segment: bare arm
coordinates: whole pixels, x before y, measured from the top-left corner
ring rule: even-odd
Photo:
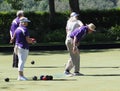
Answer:
[[[26,40],[28,43],[32,43],[32,41],[28,35],[26,38]]]
[[[79,42],[77,42],[77,39],[75,35],[73,42],[73,53],[77,53],[78,52],[78,48],[77,47],[79,46]]]
[[[33,38],[31,38],[28,36],[27,35],[26,40],[28,43],[32,43],[32,44],[36,43],[36,40],[33,40]]]
[[[84,26],[83,22],[79,20],[78,23],[78,24],[81,26],[79,27]]]
[[[10,34],[11,40],[10,38],[10,43],[13,43],[15,40],[16,35],[15,32],[12,38],[12,32],[10,30]]]
[[[12,32],[10,30],[10,38],[12,38]]]
[[[69,30],[67,28],[66,30],[66,34],[67,34]]]
[[[77,42],[77,37],[75,35],[73,42],[73,47],[78,46],[79,46],[79,42]]]

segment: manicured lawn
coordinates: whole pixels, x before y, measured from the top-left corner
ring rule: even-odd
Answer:
[[[26,77],[30,78],[29,79],[28,81],[16,81],[18,73],[16,68],[12,68],[12,52],[0,52],[0,91],[120,91],[120,85],[119,87],[120,77],[120,49],[105,49],[97,50],[93,49],[95,50],[81,50],[81,61],[80,63],[81,67],[80,69],[84,76],[79,76],[67,77],[63,74],[65,66],[64,66],[67,61],[69,56],[67,52],[68,51],[48,51],[30,52],[30,53],[27,60],[24,71]],[[53,75],[53,78],[55,78],[51,81],[45,81],[39,80],[39,79],[41,75]],[[38,80],[37,81],[33,81],[32,78],[33,76],[37,76],[38,78]],[[4,78],[8,77],[10,80],[9,82],[5,82],[4,79]],[[32,60],[36,61],[34,65],[30,64]],[[73,71],[74,70],[70,71],[73,72]]]

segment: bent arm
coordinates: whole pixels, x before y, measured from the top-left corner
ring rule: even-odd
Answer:
[[[32,43],[32,44],[36,43],[36,40],[32,38],[31,38],[28,36],[26,36],[26,39],[27,43]]]
[[[32,43],[32,41],[30,37],[28,36],[26,36],[26,40],[28,43]]]

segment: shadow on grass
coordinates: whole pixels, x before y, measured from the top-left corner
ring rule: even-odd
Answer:
[[[64,54],[69,53],[65,50],[60,50],[62,51],[31,51],[30,50],[29,55],[45,55],[58,54]],[[5,51],[4,52],[0,52],[0,55],[12,55],[13,53],[13,51],[10,52],[8,51],[9,52]]]
[[[55,51],[56,50],[52,51],[38,51],[30,52],[29,56],[30,55],[44,55],[57,54],[68,54],[70,53],[66,50],[61,50]],[[108,49],[107,50],[105,49],[86,49],[84,50],[80,50],[80,52],[81,54],[86,53],[94,53],[101,52],[112,51]]]
[[[63,66],[37,66],[31,67],[33,66],[28,66],[24,68],[61,68]]]
[[[80,50],[80,53],[84,54],[85,53],[97,53],[104,52],[108,52],[112,51],[112,47],[111,49],[88,49]],[[118,50],[120,49],[116,50],[116,51],[120,51]]]
[[[9,87],[3,86],[5,87],[0,87],[0,89],[9,89]]]
[[[69,53],[65,50],[60,50],[62,51],[33,51],[35,52],[31,51],[29,55],[45,55],[58,54],[64,54]]]
[[[37,80],[33,80],[32,77],[28,77],[28,80],[26,81],[77,81],[77,79],[69,79],[65,78],[67,79],[63,78],[56,78],[58,79],[54,78],[52,79],[54,80],[41,80],[38,78]],[[10,78],[10,82],[12,80],[18,80],[15,78]]]
[[[94,68],[92,69],[97,68],[101,68],[99,69],[106,68],[119,68],[119,66],[102,66],[100,67],[80,67],[83,68]]]
[[[29,55],[45,55],[58,54],[67,54],[65,53],[69,54],[67,50],[55,50],[51,51],[31,51],[30,50]],[[102,52],[111,51],[111,49],[87,49],[83,50],[79,50],[82,52],[80,52],[81,54],[86,53],[93,53]],[[11,51],[2,51],[1,53],[0,51],[0,55],[10,55],[14,52],[13,51],[9,52]]]
[[[13,52],[0,52],[0,55],[9,55],[13,54]]]
[[[98,67],[79,67],[81,68],[88,69],[86,68],[95,69],[99,69],[112,68],[120,68],[119,66],[102,66]],[[65,66],[33,66],[35,67],[29,66],[24,67],[27,68],[63,68]]]
[[[82,76],[101,76],[99,77],[108,76],[120,76],[120,74],[91,74],[89,75],[85,74]]]
[[[75,79],[60,79],[62,78],[58,79],[48,80],[38,80],[40,79],[34,80],[30,79],[26,81],[78,81]]]
[[[76,81],[78,79],[53,79],[53,81]]]

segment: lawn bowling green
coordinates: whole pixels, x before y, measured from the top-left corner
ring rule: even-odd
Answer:
[[[18,71],[17,73],[17,68],[12,68],[12,51],[10,52],[0,52],[0,59],[1,57],[0,63],[1,61],[0,68],[0,91],[47,91],[94,91],[120,91],[120,84],[119,86],[120,80],[120,49],[104,49],[96,50],[92,49],[94,50],[81,50],[81,52],[80,56],[81,60],[80,64],[81,66],[80,71],[85,75],[83,76],[79,76],[67,77],[63,74],[65,66],[64,64],[67,62],[69,56],[67,51],[43,51],[31,52],[30,50],[30,53],[26,62],[24,71],[26,78],[27,76],[29,80],[27,81],[18,81],[17,79]],[[53,80],[40,80],[40,76],[42,76],[43,75],[51,75],[53,76]],[[9,82],[5,82],[4,78],[9,78],[10,81]],[[32,60],[36,61],[34,65],[30,64]],[[35,76],[39,79],[35,80],[34,80],[31,78]],[[73,71],[74,70],[70,71],[73,72]]]

